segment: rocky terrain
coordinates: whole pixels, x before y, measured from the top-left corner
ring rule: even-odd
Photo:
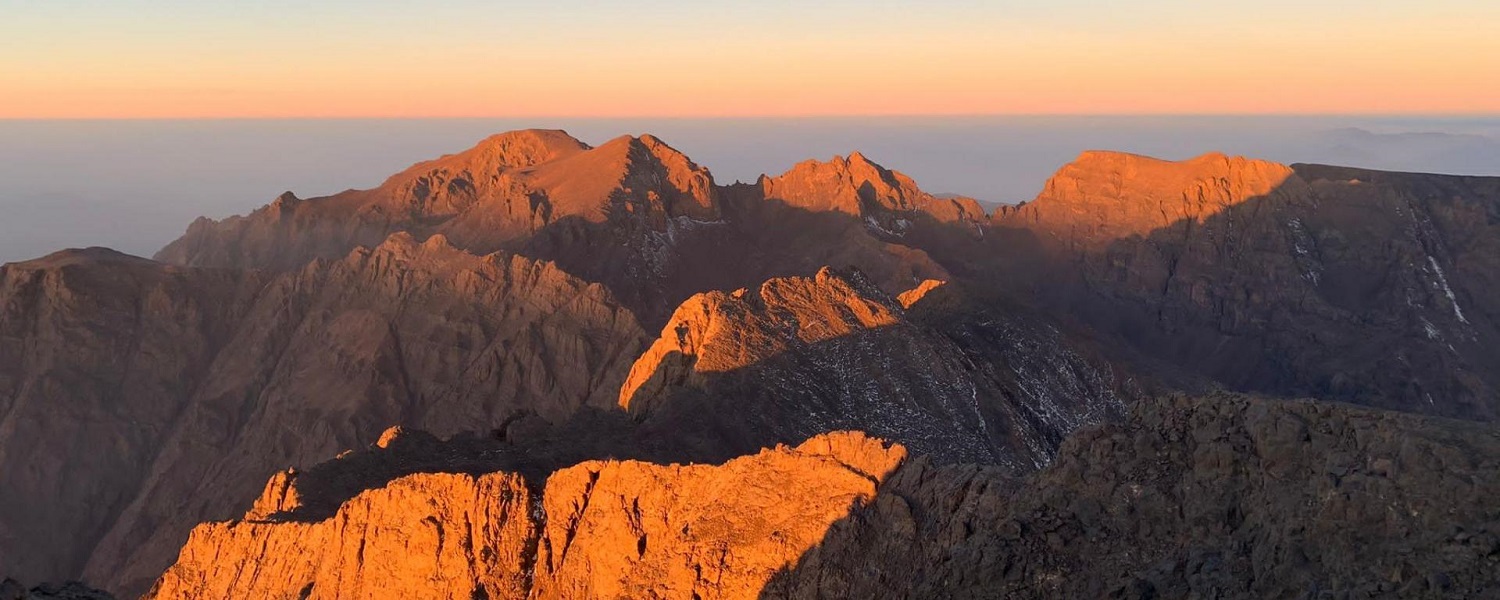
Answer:
[[[1500,587],[1500,506],[1491,500],[1500,489],[1500,431],[1489,425],[1391,413],[1315,401],[1277,401],[1216,394],[1201,398],[1173,396],[1139,402],[1126,422],[1082,429],[1062,446],[1053,465],[1033,477],[1016,482],[978,465],[936,466],[924,460],[909,461],[883,483],[877,498],[834,526],[821,544],[767,585],[763,598],[874,597],[1044,598],[1491,597]]]
[[[856,433],[823,434],[795,448],[780,446],[718,465],[666,466],[634,461],[585,462],[550,473],[543,486],[508,472],[405,475],[382,484],[368,478],[368,455],[386,453],[442,454],[443,443],[423,438],[403,443],[394,432],[369,450],[333,461],[310,474],[278,474],[243,520],[200,525],[148,598],[402,596],[544,598],[611,597],[693,598],[1000,597],[1280,597],[1333,592],[1402,597],[1481,597],[1500,583],[1500,509],[1475,499],[1500,494],[1500,431],[1484,425],[1307,401],[1279,401],[1222,395],[1143,400],[1125,422],[1084,428],[1062,446],[1054,463],[1029,478],[974,464],[941,465]],[[327,514],[313,508],[321,501],[315,486],[303,504],[303,488],[336,475],[362,477],[372,486]]]
[[[333,516],[309,521],[296,497],[306,476],[274,479],[245,520],[196,527],[178,559],[146,597],[153,598],[244,597],[391,597],[508,598],[646,597],[685,598],[753,597],[769,578],[821,540],[830,525],[875,496],[877,486],[904,458],[904,451],[854,432],[818,436],[793,449],[782,446],[717,465],[664,466],[632,461],[589,461],[562,469],[533,485],[510,473],[408,475],[362,492],[342,504]],[[356,458],[346,468],[358,469]]]
[[[380,246],[276,276],[250,271],[174,267],[100,251],[71,252],[5,267],[0,275],[6,359],[0,369],[0,486],[8,491],[0,510],[0,553],[7,570],[39,581],[79,576],[110,586],[144,587],[181,544],[181,531],[250,499],[267,473],[295,464],[307,464],[368,442],[394,422],[447,434],[498,427],[518,414],[569,415],[583,405],[613,406],[621,382],[646,338],[633,318],[597,286],[574,279],[550,265],[515,256],[478,257],[457,251],[437,237],[420,244],[398,235]]]
[[[1061,170],[1034,201],[993,215],[1000,231],[1037,240],[1049,269],[1038,289],[1040,300],[1176,370],[1207,377],[1225,387],[1291,396],[1308,396],[1467,418],[1494,419],[1500,409],[1495,346],[1495,269],[1500,263],[1500,179],[1392,173],[1310,165],[1287,166],[1215,154],[1177,163],[1127,155],[1089,152]]]
[[[1500,274],[1500,179],[1391,173],[1210,155],[1179,162],[1092,151],[1058,171],[1035,200],[988,214],[972,199],[933,195],[861,154],[802,163],[751,184],[717,185],[709,171],[651,135],[621,137],[594,148],[556,130],[494,135],[467,151],[415,165],[375,188],[304,200],[289,193],[247,216],[198,221],[151,261],[92,247],[0,268],[0,572],[28,582],[78,580],[132,597],[369,597],[1240,597],[1378,594],[1480,597],[1493,591],[1497,393],[1495,280]],[[1302,400],[1248,399],[1239,392]]]

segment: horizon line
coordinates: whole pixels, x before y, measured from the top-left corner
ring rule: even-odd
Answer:
[[[535,115],[240,115],[124,116],[0,116],[0,122],[165,121],[310,121],[415,120],[570,120],[578,121],[645,120],[686,121],[691,120],[747,120],[859,119],[988,118],[1287,118],[1316,118],[1339,117],[1362,118],[1400,118],[1407,117],[1500,119],[1500,110],[1489,112],[1442,111],[1422,111],[1278,112],[996,112],[974,113],[814,113],[796,114],[700,115],[660,115],[642,114],[596,115],[539,114]]]

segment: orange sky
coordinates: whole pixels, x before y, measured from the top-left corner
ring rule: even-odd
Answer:
[[[1276,0],[1234,13],[1159,0],[1116,15],[1108,4],[1071,0],[1049,9],[1006,7],[1004,2],[830,2],[811,9],[777,1],[718,12],[669,0],[645,0],[628,9],[577,0],[546,8],[461,2],[420,13],[385,2],[328,2],[313,9],[275,0],[249,8],[211,3],[166,9],[136,0],[100,7],[62,0],[10,14],[0,28],[0,118],[390,117],[405,116],[745,116],[901,114],[1261,113],[1500,113],[1500,7],[1453,0],[1418,7],[1416,3],[1331,1],[1319,9]]]

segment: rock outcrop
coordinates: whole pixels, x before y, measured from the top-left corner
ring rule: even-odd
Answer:
[[[834,433],[811,439],[795,448],[779,447],[717,465],[657,465],[631,461],[589,461],[553,473],[538,496],[515,474],[411,474],[363,492],[343,503],[332,516],[314,522],[300,519],[297,512],[248,514],[246,520],[205,524],[194,530],[178,559],[153,588],[147,598],[268,597],[339,598],[347,597],[552,598],[627,597],[684,598],[755,598],[769,579],[822,539],[828,527],[874,497],[878,485],[902,462],[905,451],[855,433]],[[279,503],[289,489],[274,479],[257,506]]]
[[[668,386],[689,382],[702,384],[704,374],[727,372],[759,364],[795,347],[805,347],[865,330],[894,325],[899,321],[898,311],[880,300],[880,293],[858,276],[841,277],[826,267],[811,278],[789,278],[768,280],[754,292],[742,289],[731,293],[709,292],[694,296],[678,308],[662,334],[634,364],[620,393],[619,405],[626,410],[649,411],[642,404]]]
[[[1267,198],[1275,194],[1298,196],[1306,193],[1305,186],[1295,179],[1291,167],[1270,162],[1214,153],[1179,162],[1117,152],[1087,151],[1053,175],[1035,199],[1017,207],[1008,207],[996,212],[992,219],[999,225],[1027,228],[1072,247],[1094,248],[1132,236],[1146,236],[1172,227],[1189,227],[1252,200]]]
[[[1032,281],[1027,290],[1053,313],[1068,315],[1124,347],[1170,365],[1170,370],[1202,376],[1229,388],[1285,395],[1305,395],[1458,417],[1491,419],[1500,414],[1495,393],[1500,356],[1490,350],[1496,343],[1493,267],[1499,264],[1500,179],[1389,173],[1303,165],[1291,167],[1215,154],[1177,163],[1111,153],[1086,153],[1054,177],[1036,201],[995,215],[999,233],[1037,237],[1047,248],[1035,262],[1050,265],[1040,274],[1032,264],[998,279]]]
[[[410,474],[362,491],[315,521],[299,510],[200,526],[149,597],[362,597],[385,594],[545,598],[1086,597],[1257,597],[1328,593],[1401,597],[1482,597],[1500,583],[1500,515],[1489,501],[1500,489],[1500,433],[1484,425],[1309,401],[1278,401],[1219,395],[1144,399],[1125,422],[1083,429],[1062,445],[1055,463],[1028,477],[981,465],[939,465],[856,433],[835,433],[714,465],[657,465],[632,461],[589,461],[553,472],[539,492],[511,474]],[[292,479],[291,488],[367,463],[356,454]],[[398,447],[373,448],[365,453],[404,452],[407,459],[440,450],[444,443],[419,439]],[[258,506],[279,503],[289,487],[273,481]]]
[[[867,220],[870,225],[894,236],[902,236],[919,216],[945,223],[979,223],[986,219],[985,212],[974,199],[962,197],[940,198],[922,191],[910,177],[877,164],[857,151],[847,157],[837,156],[826,162],[811,160],[800,163],[785,173],[775,177],[763,176],[758,183],[765,198],[781,200],[792,206],[815,212],[834,211]]]
[[[823,542],[768,585],[761,598],[877,597],[882,598],[1042,598],[1487,597],[1500,588],[1500,511],[1493,500],[1500,491],[1500,432],[1489,426],[1309,401],[1275,401],[1222,395],[1204,398],[1171,397],[1142,401],[1127,422],[1084,429],[1065,442],[1051,467],[1024,481],[973,465],[937,467],[923,460],[910,461],[882,484],[877,498],[834,527]]]
[[[433,238],[421,244],[400,233],[377,247],[280,275],[238,270],[175,267],[101,251],[66,253],[0,270],[4,361],[0,366],[0,486],[9,491],[0,506],[0,569],[34,580],[78,577],[123,593],[139,592],[169,561],[193,524],[239,513],[265,477],[287,464],[304,465],[369,441],[394,422],[445,434],[499,427],[521,413],[562,421],[585,406],[611,407],[631,362],[647,340],[632,316],[598,286],[581,282],[549,264],[509,255],[473,256]]]
[[[193,530],[176,563],[159,579],[148,598],[368,598],[373,597],[524,598],[529,581],[530,546],[534,536],[529,492],[519,476],[497,473],[476,477],[460,474],[422,474],[406,476],[351,499],[331,518],[317,522],[251,520],[201,525]]]
[[[910,313],[855,272],[840,273],[824,268],[813,277],[772,279],[754,290],[703,293],[686,301],[634,366],[620,394],[620,404],[656,436],[681,437],[693,432],[741,454],[776,442],[793,442],[825,431],[851,429],[867,432],[946,462],[979,462],[1029,470],[1045,464],[1064,435],[1081,425],[1111,419],[1123,411],[1122,396],[1136,391],[1091,350],[1035,314],[987,307],[953,286],[925,287],[929,300]]]
[[[73,581],[60,584],[43,584],[29,588],[14,579],[7,578],[0,581],[0,600],[114,600],[113,596],[104,591],[92,588],[80,582]]]

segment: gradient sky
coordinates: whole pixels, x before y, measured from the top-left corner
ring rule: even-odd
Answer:
[[[1500,113],[1500,3],[1493,0],[1364,0],[1193,2],[1171,0],[1012,2],[1000,0],[760,1],[733,5],[687,0],[500,2],[462,1],[407,3],[380,0],[155,2],[146,0],[0,0],[0,118],[704,116],[863,115],[881,114]]]

